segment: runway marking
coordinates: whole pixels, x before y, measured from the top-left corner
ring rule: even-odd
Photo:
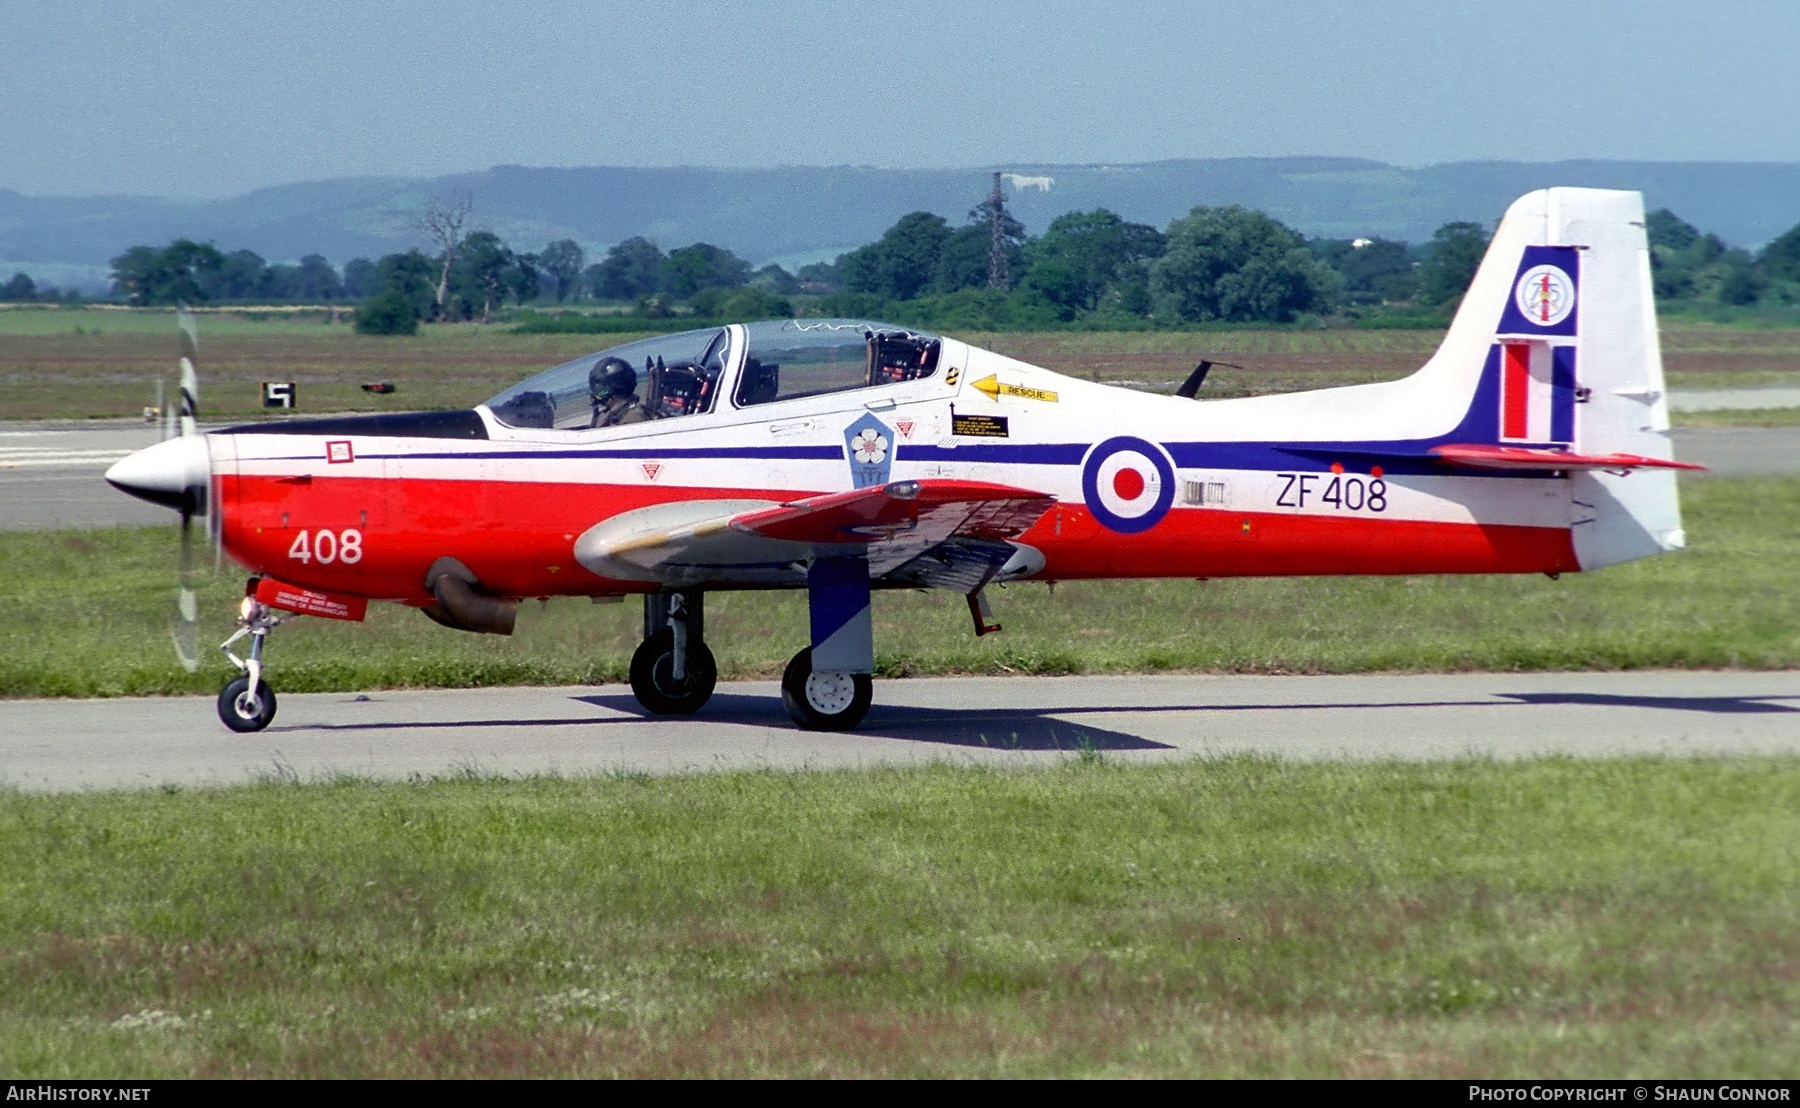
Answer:
[[[28,447],[24,448],[0,448],[0,469],[14,469],[27,467],[76,466],[91,466],[115,462],[130,455],[132,450],[64,450]]]

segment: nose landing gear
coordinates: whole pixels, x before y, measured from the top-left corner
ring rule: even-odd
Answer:
[[[226,684],[218,699],[217,707],[220,720],[235,732],[257,732],[267,727],[275,715],[277,702],[273,691],[262,678],[264,645],[269,632],[286,618],[258,600],[255,595],[258,578],[252,578],[240,607],[237,630],[219,647],[241,673]],[[248,659],[239,658],[230,648],[246,635],[252,638]]]

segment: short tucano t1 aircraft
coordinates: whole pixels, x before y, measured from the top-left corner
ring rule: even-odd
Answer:
[[[370,600],[406,603],[453,629],[509,635],[521,597],[642,595],[645,634],[629,665],[633,693],[649,713],[692,714],[707,704],[717,677],[704,632],[704,596],[715,589],[805,588],[812,634],[783,674],[783,703],[802,728],[854,728],[871,705],[873,590],[940,588],[966,597],[976,635],[996,630],[983,590],[992,582],[1107,578],[1386,574],[1558,574],[1606,566],[1683,546],[1674,469],[1701,468],[1673,461],[1640,195],[1560,187],[1523,196],[1508,211],[1439,351],[1402,381],[1240,399],[1196,400],[1205,362],[1172,398],[1076,380],[935,334],[868,321],[805,319],[722,326],[632,342],[551,368],[469,410],[303,419],[197,431],[191,362],[185,362],[181,434],[124,459],[106,473],[114,487],[209,523],[224,551],[253,573],[226,655],[241,669],[218,698],[221,719],[239,732],[265,728],[276,712],[262,654],[267,633],[290,613],[360,621]],[[230,648],[250,636],[248,659]]]

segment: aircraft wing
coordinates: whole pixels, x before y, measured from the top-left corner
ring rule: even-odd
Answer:
[[[1446,445],[1432,448],[1428,453],[1447,464],[1486,469],[1537,470],[1587,470],[1628,471],[1640,468],[1662,468],[1686,470],[1705,470],[1706,466],[1624,453],[1585,455],[1557,449],[1512,447],[1484,445]]]
[[[783,583],[803,574],[806,561],[817,554],[867,553],[873,578],[934,553],[944,566],[979,563],[984,570],[998,569],[995,559],[1012,552],[1004,541],[1023,533],[1051,507],[1055,498],[1029,490],[978,481],[925,479],[898,482],[782,503],[747,501],[695,501],[665,504],[616,517],[591,528],[576,544],[577,560],[601,576],[683,585],[722,579]],[[938,584],[933,575],[908,572],[907,581]]]

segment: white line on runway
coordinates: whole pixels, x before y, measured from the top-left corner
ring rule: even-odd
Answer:
[[[0,449],[0,469],[55,466],[86,466],[114,462],[130,455],[131,451],[106,450],[72,451]]]

